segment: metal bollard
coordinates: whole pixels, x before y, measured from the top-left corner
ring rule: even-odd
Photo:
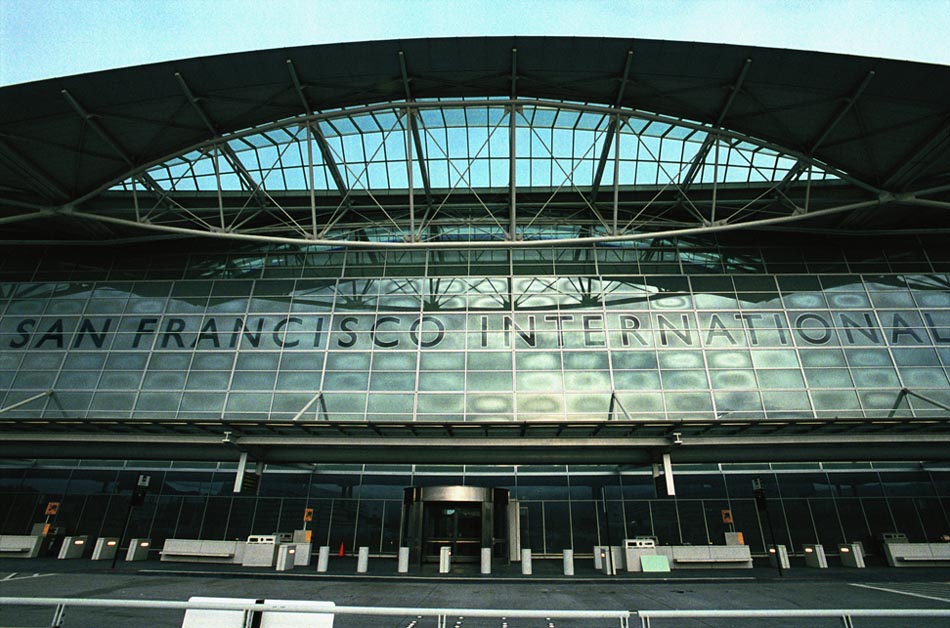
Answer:
[[[483,575],[487,575],[491,574],[491,548],[481,548],[481,568],[480,573]]]
[[[451,569],[451,549],[446,546],[440,548],[439,573],[444,574],[450,573]]]
[[[599,546],[601,570],[605,575],[616,575],[615,566],[611,557],[611,550],[610,546]]]
[[[108,560],[113,558],[116,554],[119,548],[119,539],[115,537],[101,537],[96,541],[92,555],[91,560]]]
[[[593,551],[594,569],[597,571],[603,571],[603,561],[602,559],[603,555],[601,552],[603,546],[594,546]]]
[[[319,549],[318,555],[317,572],[322,573],[326,573],[328,568],[329,554],[330,549],[329,546],[321,546]]]
[[[814,568],[827,568],[828,566],[826,556],[822,545],[818,544],[809,544],[804,546],[806,566]]]
[[[275,567],[276,571],[287,571],[292,570],[295,564],[296,550],[296,546],[292,544],[283,544],[278,547],[276,563]]]
[[[358,556],[357,573],[367,573],[368,567],[369,551],[369,547],[363,546],[365,547],[359,547]]]
[[[68,559],[81,558],[85,550],[86,544],[88,540],[88,536],[64,536],[63,544],[58,555],[58,559]]]
[[[409,547],[400,547],[398,551],[398,564],[397,569],[398,573],[408,573],[409,567]]]
[[[771,565],[776,566],[776,562],[780,567],[785,570],[790,569],[790,565],[786,545],[779,544],[774,547],[769,547],[769,560]]]
[[[130,544],[125,559],[127,561],[138,561],[147,560],[149,550],[151,543],[151,539],[147,538],[134,538],[130,540]]]
[[[522,575],[532,575],[532,564],[531,549],[522,549],[521,554],[521,565]]]
[[[863,546],[859,543],[841,544],[838,546],[842,564],[843,567],[860,568],[865,568],[865,564],[863,556]]]
[[[563,552],[563,574],[566,576],[575,576],[574,567],[574,553],[573,549],[564,549]]]

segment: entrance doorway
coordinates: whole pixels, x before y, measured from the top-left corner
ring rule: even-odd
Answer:
[[[490,548],[493,558],[507,562],[509,541],[508,520],[508,490],[466,486],[443,486],[439,487],[408,487],[404,495],[402,535],[400,546],[410,548],[410,559],[413,563],[438,562],[441,548],[448,547],[454,562],[479,562],[482,549]]]
[[[424,503],[424,521],[423,528],[425,545],[423,561],[428,562],[437,562],[442,547],[449,547],[454,561],[463,562],[474,562],[479,559],[482,540],[482,519],[481,504],[442,502]]]

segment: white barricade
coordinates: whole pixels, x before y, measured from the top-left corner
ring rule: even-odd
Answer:
[[[44,537],[40,535],[0,535],[0,557],[7,558],[34,558],[38,557],[41,549]]]

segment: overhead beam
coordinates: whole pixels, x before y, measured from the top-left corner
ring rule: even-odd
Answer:
[[[605,169],[606,164],[609,158],[614,137],[618,129],[619,122],[617,116],[613,116],[610,120],[606,133],[601,153],[592,183],[589,200],[592,205],[596,206],[596,199]],[[620,107],[629,78],[629,73],[633,58],[633,50],[628,50],[622,75],[614,105],[615,109]]]
[[[70,105],[79,116],[83,118],[86,123],[113,151],[117,155],[129,166],[134,166],[134,161],[128,153],[98,122],[93,115],[88,112],[70,93],[67,89],[62,89],[61,93]]]
[[[128,226],[142,227],[158,232],[183,235],[199,234],[205,237],[224,238],[249,242],[261,242],[296,245],[302,243],[332,246],[346,246],[381,249],[407,249],[406,241],[385,241],[363,242],[351,240],[310,239],[229,231],[198,230],[166,224],[142,223],[107,215],[76,211],[71,215],[88,220]],[[800,221],[806,215],[792,214],[768,218],[759,218],[745,222],[721,222],[713,225],[687,226],[677,223],[660,223],[655,231],[638,230],[634,231],[621,230],[619,235],[564,238],[556,241],[560,245],[569,246],[673,237],[683,237],[701,233],[706,234],[754,228],[775,227]],[[483,240],[462,242],[450,241],[423,241],[412,243],[412,248],[456,248],[460,246],[479,248],[505,248],[513,246],[536,247],[550,246],[553,241],[536,239],[500,240]],[[880,205],[887,199],[874,198],[810,211],[807,217],[813,218],[851,212]],[[654,204],[648,201],[647,206]]]
[[[49,194],[48,198],[58,197],[62,200],[69,199],[69,195],[62,186],[40,167],[24,156],[4,140],[0,139],[0,158],[27,178],[36,182]]]
[[[752,58],[746,58],[735,81],[729,88],[729,93],[718,114],[714,125],[717,129],[721,127],[736,97],[740,92],[745,79],[752,63]],[[714,142],[718,140],[718,136],[708,132],[702,145],[694,157],[681,185],[683,192],[687,190],[701,169]]]
[[[241,179],[251,195],[255,196],[262,207],[266,204],[266,197],[261,193],[260,185],[247,170],[231,146],[225,141],[220,141],[220,151]],[[221,134],[208,115],[180,72],[175,72],[174,75],[192,107],[199,116],[206,127],[216,139],[222,139]]]
[[[321,153],[324,163],[330,174],[342,198],[348,197],[349,191],[332,151],[318,123],[309,120],[308,125]],[[311,115],[313,111],[291,59],[287,59],[286,63],[297,93],[303,107],[304,115]]]
[[[518,239],[517,228],[517,199],[516,156],[517,149],[516,134],[517,125],[516,121],[517,105],[513,103],[509,109],[509,212],[508,241],[514,241]],[[511,48],[511,98],[513,102],[517,99],[517,48]]]
[[[410,108],[407,114],[411,121],[407,123],[410,129],[415,148],[416,160],[419,166],[426,200],[427,211],[431,211],[432,205],[432,194],[428,172],[427,163],[427,156],[424,152],[418,128],[419,117],[416,109]],[[410,83],[404,51],[399,50],[398,54],[401,73],[407,102],[415,102],[411,92]]]
[[[915,181],[918,172],[927,165],[927,158],[931,155],[936,155],[946,150],[950,139],[950,115],[945,115],[943,125],[934,133],[929,136],[927,140],[913,150],[901,161],[901,165],[890,174],[883,184],[884,188],[889,190],[899,187],[907,186]]]
[[[458,437],[430,436],[403,428],[398,435],[349,435],[346,431],[350,426],[340,425],[337,436],[247,434],[239,431],[228,434],[113,433],[6,430],[0,442],[0,456],[7,458],[84,458],[130,460],[199,460],[240,461],[242,452],[248,452],[259,462],[360,462],[465,464],[560,463],[616,464],[634,462],[648,464],[668,453],[670,464],[704,462],[860,461],[877,460],[926,460],[945,461],[950,459],[950,434],[941,429],[905,433],[894,418],[892,427],[868,433],[829,430],[823,433],[735,433],[699,432],[687,424],[671,425],[668,433],[651,436],[606,436],[600,435],[556,437],[524,436],[485,437],[472,434]],[[329,425],[323,422],[298,422],[294,425]],[[618,421],[604,422],[604,426],[618,426]]]
[[[813,158],[814,154],[845,116],[855,105],[875,75],[875,71],[871,69],[850,96],[844,97],[842,105],[835,114],[826,124],[809,147],[805,156]],[[777,187],[776,192],[780,194],[792,183],[808,168],[809,164],[804,158],[799,158]]]
[[[814,141],[808,151],[808,156],[813,156],[818,149],[848,112],[855,106],[875,75],[875,70],[870,70],[859,85],[850,96],[845,98],[843,103],[836,115],[826,124],[822,132]]]
[[[133,157],[98,122],[93,114],[89,113],[68,90],[64,89],[60,91],[77,114],[84,119],[87,125],[131,168],[135,165]],[[134,177],[164,199],[166,192],[146,171],[134,176]]]
[[[50,396],[54,393],[52,389],[36,394],[13,404],[0,408],[0,414],[16,409],[39,399]]]

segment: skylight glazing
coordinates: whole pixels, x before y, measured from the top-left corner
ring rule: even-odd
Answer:
[[[233,134],[141,170],[109,190],[133,198],[135,218],[115,209],[110,220],[130,220],[151,227],[310,241],[351,242],[523,241],[595,238],[630,239],[646,232],[673,231],[791,217],[831,206],[820,197],[810,195],[810,184],[836,180],[840,175],[765,143],[686,120],[667,119],[651,114],[573,103],[556,103],[521,99],[516,101],[433,101],[374,105],[289,120]]]

